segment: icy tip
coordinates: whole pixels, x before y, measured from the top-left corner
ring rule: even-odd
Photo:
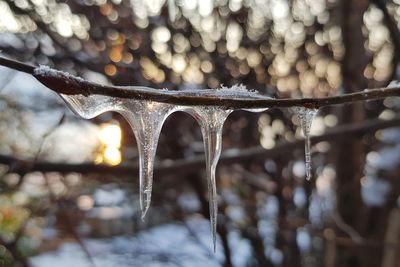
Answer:
[[[146,208],[145,209],[141,211],[141,220],[144,221],[147,214],[149,208],[148,207]]]

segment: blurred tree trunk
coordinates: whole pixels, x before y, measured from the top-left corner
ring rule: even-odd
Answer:
[[[368,58],[364,47],[365,39],[362,32],[363,22],[363,15],[369,5],[368,0],[344,0],[341,2],[342,8],[342,30],[345,53],[342,61],[343,93],[350,93],[355,92],[367,87],[367,81],[364,76],[363,72],[368,62]],[[359,141],[350,140],[344,137],[338,141],[337,161],[336,165],[337,169],[337,208],[344,221],[351,226],[356,228],[359,217],[357,212],[362,206],[360,190],[360,179],[362,176],[362,143]],[[364,112],[361,104],[357,103],[353,105],[343,106],[340,117],[341,123],[362,123],[364,116]],[[340,249],[338,247],[336,266],[363,266],[356,255],[355,251]]]
[[[284,254],[284,260],[282,266],[289,267],[301,267],[302,262],[301,259],[301,255],[296,241],[297,229],[293,229],[285,231],[285,226],[287,225],[288,215],[288,206],[287,200],[284,195],[285,186],[286,186],[284,177],[281,175],[284,167],[287,163],[282,157],[278,157],[275,161],[277,168],[275,180],[277,187],[274,195],[278,199],[279,203],[279,208],[278,223],[280,231],[277,232],[276,239],[276,245]]]
[[[398,243],[400,240],[400,208],[394,208],[391,212],[389,217],[389,221],[386,233],[385,240],[386,244],[385,245],[382,263],[381,267],[397,267],[400,261],[399,248],[400,247],[393,245]]]

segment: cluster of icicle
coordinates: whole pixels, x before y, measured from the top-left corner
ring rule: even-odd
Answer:
[[[139,100],[98,95],[93,94],[88,96],[59,94],[62,98],[75,113],[86,119],[90,119],[108,111],[114,111],[120,113],[128,121],[132,128],[136,139],[139,153],[140,205],[143,220],[150,206],[153,180],[154,158],[161,129],[166,118],[174,112],[183,111],[193,116],[200,126],[204,144],[206,167],[206,173],[208,185],[210,212],[210,218],[212,231],[214,251],[216,244],[217,206],[217,196],[215,171],[221,153],[223,124],[228,116],[233,110],[215,106],[184,106],[162,103],[149,100]],[[256,99],[261,98],[268,98],[253,91],[249,91],[244,86],[240,85],[229,88],[225,87],[218,89],[206,89],[207,95],[220,97]],[[306,155],[307,177],[310,177],[310,163],[308,134],[311,123],[306,109],[300,107],[297,111],[301,119],[306,139]],[[54,76],[59,75],[68,78],[69,76],[65,73],[42,66],[35,69],[35,74]],[[187,91],[187,94],[195,95],[200,92],[204,95],[204,89]],[[245,109],[252,112],[261,112],[267,109]],[[131,87],[132,90],[143,90],[143,87]]]

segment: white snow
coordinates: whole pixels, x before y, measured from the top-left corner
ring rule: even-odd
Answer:
[[[394,81],[391,81],[387,87],[390,88],[400,87],[400,81],[396,80],[392,80]]]
[[[80,77],[75,76],[69,73],[63,71],[57,70],[45,65],[40,65],[34,69],[34,74],[39,76],[58,77],[67,79],[72,80],[76,80],[82,82],[84,81],[84,79]]]
[[[188,89],[188,88],[178,91],[168,91],[169,93],[189,95],[196,96],[206,96],[222,98],[246,99],[272,99],[272,98],[261,94],[255,90],[248,89],[243,84],[237,84],[230,87],[223,86],[222,84],[220,88],[212,89]]]
[[[87,239],[83,241],[94,259],[96,266],[107,267],[139,267],[143,266],[154,267],[180,266],[189,267],[220,266],[224,259],[222,246],[218,246],[216,254],[213,254],[211,248],[207,245],[209,241],[206,233],[209,229],[207,222],[202,219],[190,219],[187,223],[187,228],[181,224],[168,224],[153,228],[150,230],[142,232],[132,237],[117,237],[109,239]],[[75,243],[66,243],[55,251],[42,254],[31,258],[29,263],[34,267],[47,267],[54,266],[56,262],[58,267],[68,267],[73,266],[88,267],[92,266],[79,245]],[[239,233],[235,232],[229,232],[228,239],[232,252],[232,260],[235,267],[245,267],[248,262],[251,258],[251,247],[247,240],[242,239]],[[191,230],[189,233],[188,226]]]

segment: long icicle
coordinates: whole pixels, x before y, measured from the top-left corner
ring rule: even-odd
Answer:
[[[296,113],[300,120],[300,124],[305,138],[305,160],[306,176],[306,180],[310,180],[312,176],[311,155],[311,151],[310,132],[313,120],[315,116],[318,112],[318,109],[312,109],[304,107],[296,107],[292,109],[296,112]]]
[[[221,144],[222,126],[218,130],[212,127],[207,128],[203,128],[203,134],[205,154],[206,164],[206,168],[209,197],[209,201],[210,219],[212,229],[213,241],[214,253],[216,249],[216,232],[218,209],[218,199],[216,188],[216,178],[215,176],[217,163],[220,156],[221,150]]]
[[[216,107],[199,106],[186,110],[194,116],[200,125],[203,138],[204,148],[205,152],[206,168],[207,181],[208,187],[209,199],[210,221],[213,240],[213,245],[214,253],[216,250],[216,236],[218,208],[218,197],[216,187],[216,168],[222,149],[222,133],[223,125],[227,117],[232,111],[230,110],[226,110]]]

